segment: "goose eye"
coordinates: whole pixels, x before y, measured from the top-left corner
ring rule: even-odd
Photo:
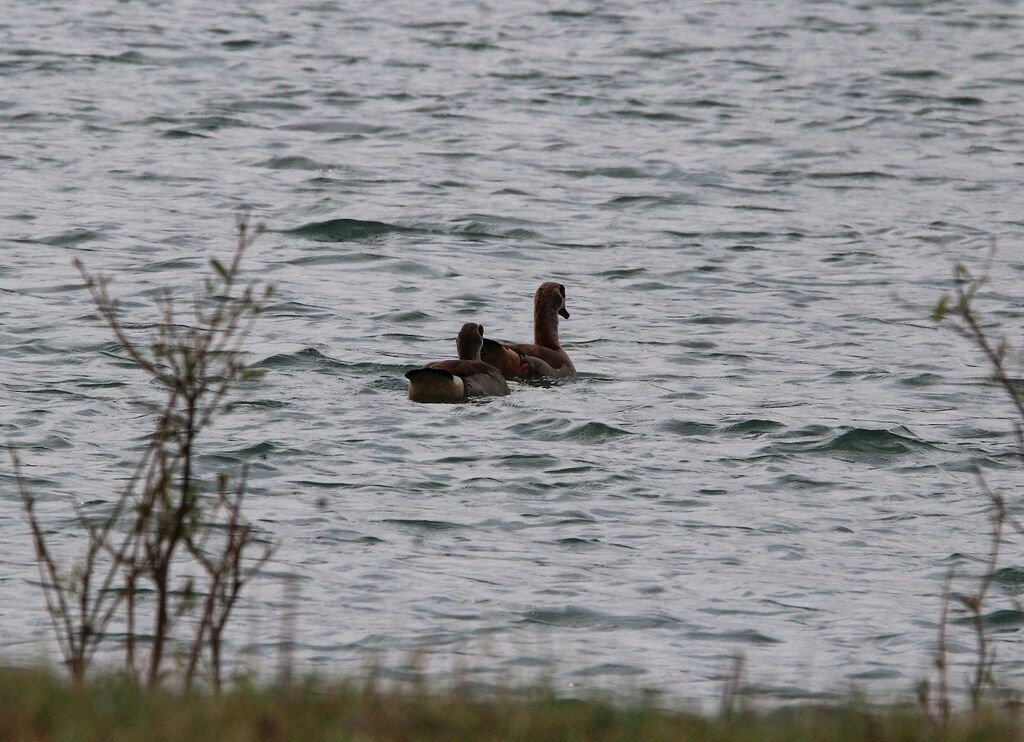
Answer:
[[[566,294],[564,285],[559,284],[558,288],[562,296],[565,297]]]

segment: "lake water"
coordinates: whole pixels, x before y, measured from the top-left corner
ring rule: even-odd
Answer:
[[[952,563],[969,573],[988,550],[986,504],[970,470],[977,463],[1012,496],[1019,481],[1010,412],[972,348],[927,318],[958,258],[980,265],[996,239],[995,278],[981,306],[1014,334],[1021,326],[1024,146],[1024,22],[1019,2],[447,2],[90,2],[6,4],[0,22],[0,432],[20,452],[59,552],[77,549],[71,505],[109,501],[140,447],[148,423],[129,398],[146,390],[97,321],[72,259],[109,274],[134,328],[143,335],[159,290],[195,287],[210,257],[231,251],[234,213],[247,208],[270,228],[248,257],[246,279],[276,284],[277,296],[252,337],[248,358],[270,373],[206,441],[206,469],[253,463],[249,515],[280,546],[269,574],[248,592],[231,637],[233,652],[272,668],[281,649],[282,617],[294,612],[299,666],[337,675],[358,674],[371,659],[393,668],[420,654],[431,672],[456,671],[484,684],[547,677],[559,688],[647,688],[698,701],[716,698],[733,655],[745,655],[749,691],[770,698],[811,697],[850,686],[907,691],[930,670],[943,576]],[[529,339],[532,291],[545,279],[565,283],[570,313],[561,335],[581,374],[548,387],[515,385],[509,397],[461,405],[416,405],[406,399],[406,369],[451,356],[460,324],[478,320],[495,339]],[[54,656],[26,529],[7,464],[0,466],[0,661]],[[1010,679],[1024,673],[1016,637],[1023,614],[1002,612],[999,655]],[[958,686],[972,657],[968,633],[954,628],[952,681]],[[991,610],[1008,607],[1014,581],[1000,580]],[[299,601],[288,608],[285,577],[294,578]],[[1015,542],[1003,565],[1022,562]]]

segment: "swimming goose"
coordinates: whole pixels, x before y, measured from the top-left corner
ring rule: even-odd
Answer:
[[[559,315],[567,319],[571,316],[565,307],[565,286],[554,282],[545,282],[537,289],[534,299],[534,344],[502,344],[489,339],[483,340],[482,359],[496,368],[507,378],[537,375],[556,377],[566,377],[575,374],[576,370],[568,355],[560,345],[558,331]]]
[[[461,329],[456,340],[459,359],[431,363],[422,368],[411,370],[404,375],[409,379],[409,398],[418,402],[453,402],[480,396],[499,396],[509,394],[509,388],[504,378],[497,369],[481,360],[484,327],[475,323],[465,323]]]

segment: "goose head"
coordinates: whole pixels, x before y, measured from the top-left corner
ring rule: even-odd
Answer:
[[[535,295],[534,304],[536,317],[553,317],[557,314],[567,319],[571,316],[566,307],[566,294],[564,285],[554,282],[544,282],[538,288]]]
[[[475,323],[465,323],[462,327],[457,337],[456,342],[459,360],[480,360],[480,356],[483,343],[484,329],[482,325]]]

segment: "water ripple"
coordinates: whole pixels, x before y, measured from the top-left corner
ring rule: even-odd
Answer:
[[[246,386],[204,443],[203,472],[251,466],[250,513],[279,550],[228,642],[274,664],[281,580],[298,581],[296,658],[323,672],[363,673],[367,652],[456,654],[474,676],[498,684],[518,668],[550,672],[556,687],[641,685],[699,701],[720,697],[719,671],[738,650],[748,656],[749,690],[779,698],[820,698],[853,679],[905,691],[929,671],[946,557],[968,571],[987,553],[987,520],[974,469],[1010,493],[1020,466],[1010,416],[974,352],[905,305],[934,306],[955,258],[981,265],[998,242],[985,315],[1013,333],[1020,324],[1020,167],[1024,154],[1020,106],[1023,20],[1000,2],[707,4],[682,11],[664,4],[442,4],[425,17],[415,4],[264,3],[256,13],[212,3],[191,8],[187,25],[171,5],[98,4],[91,0],[61,8],[9,2],[0,29],[0,124],[5,132],[0,193],[0,431],[19,452],[49,529],[73,550],[74,505],[100,509],[118,493],[150,428],[137,402],[155,393],[103,328],[71,259],[108,276],[132,336],[145,340],[165,290],[178,290],[184,308],[209,257],[230,252],[232,215],[247,210],[270,227],[246,257],[244,277],[278,289],[244,349],[265,380]],[[510,396],[462,405],[413,405],[406,397],[405,370],[452,354],[459,325],[478,320],[494,338],[530,339],[533,290],[544,279],[565,284],[570,318],[560,323],[561,340],[582,373],[553,384],[513,384]],[[21,519],[0,520],[0,616],[4,661],[35,660],[46,620]],[[1017,633],[1021,618],[1007,601],[985,615],[998,632]],[[1008,600],[1020,593],[1019,565],[1004,564],[992,590]],[[969,626],[954,624],[950,641],[969,640]]]

